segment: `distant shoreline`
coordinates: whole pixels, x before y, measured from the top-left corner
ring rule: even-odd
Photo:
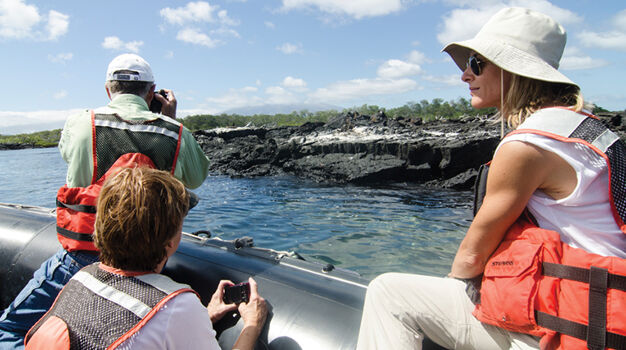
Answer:
[[[57,147],[57,145],[52,145],[42,146],[30,144],[0,144],[0,151],[9,150],[33,149],[38,148],[48,148]]]

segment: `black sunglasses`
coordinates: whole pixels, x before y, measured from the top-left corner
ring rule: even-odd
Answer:
[[[470,56],[466,65],[466,69],[469,67],[474,75],[478,76],[482,73],[482,69],[483,65],[487,62],[481,60],[474,55],[473,55],[471,56]]]

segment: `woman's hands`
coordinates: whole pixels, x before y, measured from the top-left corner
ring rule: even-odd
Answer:
[[[225,304],[223,300],[225,286],[230,286],[235,284],[228,280],[222,280],[219,284],[208,305],[207,306],[207,310],[212,323],[215,323],[220,320],[223,316],[232,311],[237,309],[237,304]]]
[[[250,276],[249,280],[250,288],[250,294],[249,301],[240,303],[238,307],[239,312],[244,322],[244,327],[258,327],[259,332],[265,322],[267,314],[267,306],[264,298],[261,297],[258,293],[258,287],[255,281]]]
[[[238,310],[244,323],[244,327],[253,327],[260,331],[265,322],[267,314],[267,306],[264,298],[259,295],[256,281],[249,277],[250,291],[249,301],[238,304],[225,304],[223,300],[224,292],[225,287],[234,285],[233,281],[225,280],[221,280],[207,307],[207,310],[212,323],[219,321],[226,314],[234,310]]]
[[[258,292],[258,287],[255,281],[250,277],[248,281],[250,285],[250,294],[248,302],[243,302],[239,304],[226,304],[223,302],[224,288],[235,284],[231,281],[225,280],[220,281],[217,290],[212,296],[207,308],[212,324],[218,321],[225,315],[233,310],[238,309],[244,324],[241,332],[232,349],[247,350],[252,350],[262,330],[266,320],[267,314],[267,306],[264,298],[261,297]]]

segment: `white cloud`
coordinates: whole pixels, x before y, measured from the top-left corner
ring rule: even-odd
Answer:
[[[601,59],[594,59],[588,56],[564,56],[561,61],[560,65],[560,69],[565,70],[579,70],[595,68],[602,67],[609,64],[607,62]]]
[[[412,63],[419,64],[423,63],[424,62],[430,62],[430,60],[428,60],[424,54],[416,50],[412,50],[409,54],[408,57],[408,61]]]
[[[181,41],[193,44],[201,45],[206,47],[213,48],[217,46],[221,41],[213,39],[207,35],[203,33],[198,31],[195,29],[187,28],[179,31],[176,38]]]
[[[65,63],[73,58],[73,54],[71,53],[60,53],[56,55],[53,55],[49,54],[48,57],[49,60],[54,63]]]
[[[582,31],[578,36],[582,43],[584,45],[588,47],[596,47],[605,49],[626,50],[626,32],[620,32],[616,31],[604,32],[600,33],[598,32]]]
[[[613,18],[612,22],[614,26],[620,30],[625,31],[626,31],[626,10],[622,10]]]
[[[212,110],[218,111],[222,111],[235,108],[258,105],[264,103],[264,99],[249,93],[257,92],[257,88],[251,87],[245,87],[240,89],[229,89],[228,93],[218,97],[211,97],[207,98],[207,102],[209,102]]]
[[[393,79],[411,76],[419,74],[421,71],[421,67],[417,64],[409,62],[402,61],[397,59],[392,59],[387,61],[380,66],[377,71],[377,75],[382,78]]]
[[[164,56],[167,59],[173,59],[174,57],[174,52],[170,50],[166,52]]]
[[[297,44],[285,43],[284,44],[276,48],[277,50],[282,52],[285,54],[292,54],[301,53],[303,52],[301,44]]]
[[[505,7],[526,7],[544,13],[550,14],[550,16],[563,25],[570,23],[577,23],[582,21],[582,17],[569,10],[558,7],[546,0],[512,0],[508,1],[488,0],[484,0],[480,2],[473,1],[458,0],[456,1],[447,1],[467,8],[458,8],[451,11],[448,15],[443,18],[443,28],[437,35],[438,41],[442,44],[446,44],[450,42],[469,39],[475,36],[480,29],[496,12]]]
[[[243,88],[240,90],[243,92],[257,92],[258,90],[258,88],[253,86],[247,86]]]
[[[237,20],[231,19],[228,15],[226,10],[220,10],[218,13],[218,17],[220,21],[223,25],[230,26],[236,26],[240,24],[241,23]]]
[[[82,109],[74,109],[70,110],[45,110],[25,112],[19,111],[0,111],[0,124],[3,128],[3,130],[12,130],[16,133],[27,132],[32,132],[51,129],[62,128],[64,123],[68,116],[80,112]]]
[[[59,100],[57,99],[62,99],[66,97],[67,97],[68,94],[66,90],[62,90],[58,92],[54,94],[53,93],[53,98]]]
[[[564,54],[560,62],[560,70],[579,70],[595,68],[605,66],[609,63],[601,59],[594,59],[586,54],[581,50],[575,47],[566,47]]]
[[[320,11],[336,15],[346,15],[358,19],[369,17],[381,16],[400,11],[402,7],[403,0],[345,0],[341,1],[335,0],[282,0],[283,5],[282,8],[287,11],[295,9],[305,9],[316,8]]]
[[[124,42],[119,38],[115,36],[110,36],[105,38],[102,44],[102,48],[120,51],[129,51],[134,53],[138,53],[141,46],[144,44],[143,41],[138,41]]]
[[[47,16],[40,15],[38,8],[34,5],[28,5],[22,0],[0,0],[0,38],[18,39],[53,40],[67,33],[69,25],[69,16],[54,10],[50,10]]]
[[[211,6],[208,2],[199,1],[197,2],[190,2],[184,7],[180,7],[173,9],[168,7],[161,10],[160,14],[165,20],[171,24],[185,25],[191,22],[212,22],[216,19],[213,18],[213,12],[217,10],[220,6]]]
[[[274,86],[266,88],[265,92],[268,94],[272,95],[276,95],[285,93],[286,91],[285,89],[279,86]]]
[[[614,28],[608,31],[604,32],[584,31],[578,34],[578,37],[583,45],[587,47],[596,47],[606,49],[626,51],[626,9],[619,12],[612,18],[611,23]]]
[[[222,27],[215,30],[211,30],[211,34],[214,35],[224,36],[222,37],[230,36],[238,38],[240,38],[240,34],[236,31],[231,28]]]
[[[273,86],[266,88],[265,93],[269,96],[265,99],[265,103],[272,104],[287,104],[294,103],[298,102],[298,98],[294,94],[279,86]]]
[[[49,11],[47,28],[48,34],[48,38],[51,40],[57,39],[57,38],[66,34],[68,30],[69,24],[69,16],[53,10]]]
[[[292,76],[288,76],[283,80],[282,85],[288,88],[295,88],[297,89],[306,88],[306,83],[303,79],[291,77]]]
[[[327,87],[318,89],[310,95],[311,99],[316,101],[331,102],[348,102],[355,99],[372,96],[394,94],[398,94],[417,89],[418,85],[414,80],[408,79],[390,79],[376,78],[374,79],[356,79],[345,81],[340,81],[332,84]]]
[[[467,85],[461,79],[461,74],[450,74],[452,75],[440,76],[429,76],[431,75],[423,76],[425,80],[433,82],[447,86],[460,86]]]
[[[227,10],[220,10],[218,5],[212,6],[208,2],[200,1],[195,2],[190,2],[183,7],[173,8],[165,8],[160,11],[161,15],[167,23],[182,27],[177,36],[178,40],[197,45],[201,45],[211,48],[215,47],[223,42],[220,38],[231,37],[240,38],[240,34],[230,27],[240,25],[239,21],[234,19],[229,16]],[[216,29],[201,28],[202,25],[207,23],[217,25]],[[206,35],[207,31],[210,35]]]
[[[412,76],[419,74],[422,72],[421,64],[428,61],[423,53],[413,49],[407,56],[407,60],[391,59],[386,61],[378,67],[377,72],[378,77],[390,79],[394,79]]]
[[[264,23],[267,28],[273,29],[275,28],[275,24],[274,23],[269,21],[265,21]]]

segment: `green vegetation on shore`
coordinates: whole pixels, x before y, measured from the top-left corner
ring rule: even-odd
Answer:
[[[437,98],[431,101],[423,100],[419,102],[410,102],[400,107],[386,109],[375,105],[364,105],[340,111],[334,110],[312,112],[305,110],[297,111],[287,114],[277,114],[273,115],[263,114],[248,116],[233,114],[207,115],[191,115],[179,120],[191,131],[211,129],[221,127],[240,127],[248,125],[261,126],[265,125],[280,126],[294,126],[301,125],[307,122],[326,122],[331,118],[351,111],[364,115],[372,116],[382,110],[390,118],[420,118],[424,121],[439,119],[455,119],[463,116],[486,115],[496,113],[495,108],[482,109],[478,110],[472,108],[469,100],[463,98],[447,101]],[[52,147],[57,145],[61,135],[61,129],[37,132],[29,134],[5,135],[0,135],[0,145],[25,145],[33,147]],[[595,107],[593,113],[609,112],[601,107]]]
[[[62,129],[55,129],[53,130],[43,131],[27,134],[5,135],[0,135],[0,145],[27,145],[33,147],[52,147],[57,145],[60,139]]]
[[[425,121],[444,118],[456,118],[466,115],[483,115],[495,113],[495,109],[476,110],[472,108],[469,100],[462,98],[448,102],[438,98],[431,101],[423,100],[419,102],[410,102],[400,107],[388,109],[374,105],[364,105],[340,111],[334,110],[311,112],[305,110],[284,114],[269,115],[265,114],[258,114],[251,116],[245,116],[234,114],[208,115],[195,115],[186,117],[181,120],[186,127],[193,131],[210,129],[220,127],[241,127],[249,124],[258,126],[265,125],[288,126],[300,125],[306,122],[326,122],[331,118],[351,111],[370,116],[382,111],[390,118],[402,117],[407,118],[421,118]]]

